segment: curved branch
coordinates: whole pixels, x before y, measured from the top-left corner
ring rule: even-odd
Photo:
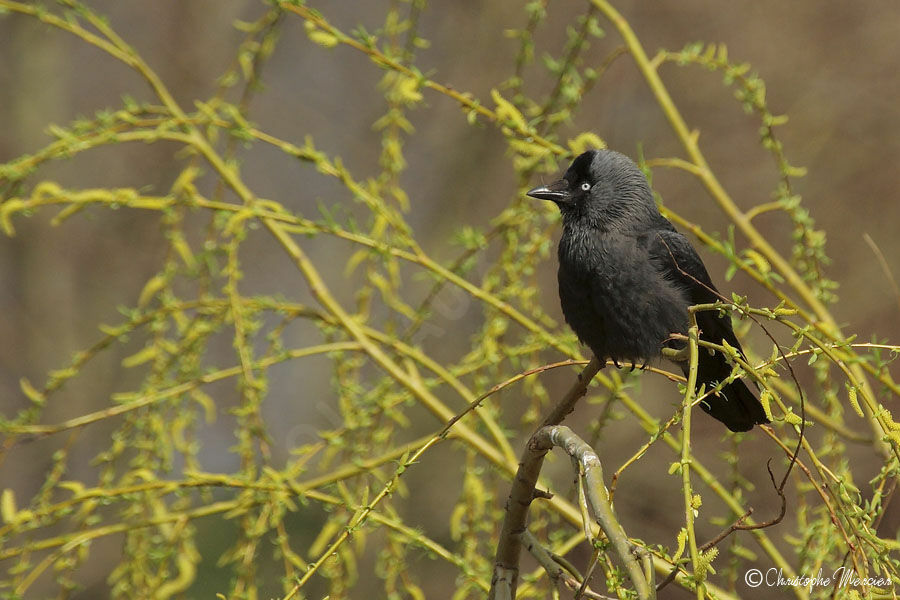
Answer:
[[[655,591],[646,578],[640,561],[635,553],[634,548],[614,513],[603,479],[602,465],[594,450],[568,427],[559,425],[541,428],[532,438],[528,447],[545,452],[555,446],[562,448],[573,458],[577,460],[585,483],[586,495],[596,521],[603,530],[616,553],[624,565],[640,599],[652,599],[656,597]]]
[[[512,485],[506,507],[506,513],[495,558],[494,570],[489,598],[515,598],[519,568],[519,558],[522,543],[521,534],[525,531],[528,509],[534,497],[535,487],[547,449],[534,448],[530,442],[524,453]],[[548,426],[556,425],[573,410],[576,402],[586,394],[588,383],[599,371],[603,363],[594,356],[564,397],[544,421],[538,431]]]

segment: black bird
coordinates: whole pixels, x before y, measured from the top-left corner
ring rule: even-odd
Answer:
[[[672,333],[687,334],[689,305],[711,303],[719,299],[706,268],[690,242],[659,213],[645,176],[630,158],[610,150],[592,150],[577,156],[560,181],[530,190],[526,195],[556,203],[562,214],[564,229],[558,249],[559,264],[558,279],[562,310],[568,324],[599,359],[643,363],[660,355],[663,347],[679,347],[670,338]],[[769,423],[762,405],[742,380],[735,380],[701,402],[702,409],[734,431],[748,431],[756,424]],[[719,345],[724,341],[741,351],[729,317],[712,310],[696,313],[700,338]],[[729,375],[732,369],[723,355],[700,348],[697,383],[711,389]],[[687,375],[688,362],[681,362]]]

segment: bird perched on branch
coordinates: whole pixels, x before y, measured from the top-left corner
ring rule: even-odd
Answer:
[[[684,347],[684,342],[673,342],[671,334],[688,334],[689,305],[713,303],[720,299],[705,267],[692,245],[659,212],[644,174],[630,158],[610,150],[592,150],[577,156],[560,181],[530,190],[526,195],[556,203],[562,214],[564,229],[558,249],[559,264],[558,279],[563,316],[581,341],[601,360],[626,361],[639,365],[660,355],[664,347]],[[742,380],[736,379],[701,401],[702,409],[734,431],[748,431],[756,424],[769,423],[761,403]],[[715,310],[695,313],[701,339],[720,345],[726,343],[742,352],[728,315]],[[697,387],[704,383],[708,391],[721,382],[733,371],[723,354],[699,348]],[[688,361],[680,361],[687,376]]]

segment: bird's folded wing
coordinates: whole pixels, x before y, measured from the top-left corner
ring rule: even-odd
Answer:
[[[682,286],[687,291],[692,304],[701,304],[712,303],[722,299],[712,282],[705,266],[688,239],[683,235],[673,230],[658,230],[648,234],[647,242],[650,258],[666,277]],[[703,331],[701,337],[713,343],[719,343],[723,340],[741,351],[741,346],[734,333],[730,320],[725,316],[721,316],[715,311],[704,311],[697,314],[698,327]]]

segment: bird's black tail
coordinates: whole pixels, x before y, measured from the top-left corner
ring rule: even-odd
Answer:
[[[724,386],[718,393],[709,395],[700,404],[704,411],[727,426],[733,432],[749,431],[757,424],[769,423],[761,403],[744,382],[739,379]],[[706,390],[710,390],[730,374],[731,369],[724,357],[720,353],[711,354],[701,347],[699,354],[697,384],[698,390],[701,384],[705,384]],[[683,361],[682,366],[686,376],[690,365]]]

